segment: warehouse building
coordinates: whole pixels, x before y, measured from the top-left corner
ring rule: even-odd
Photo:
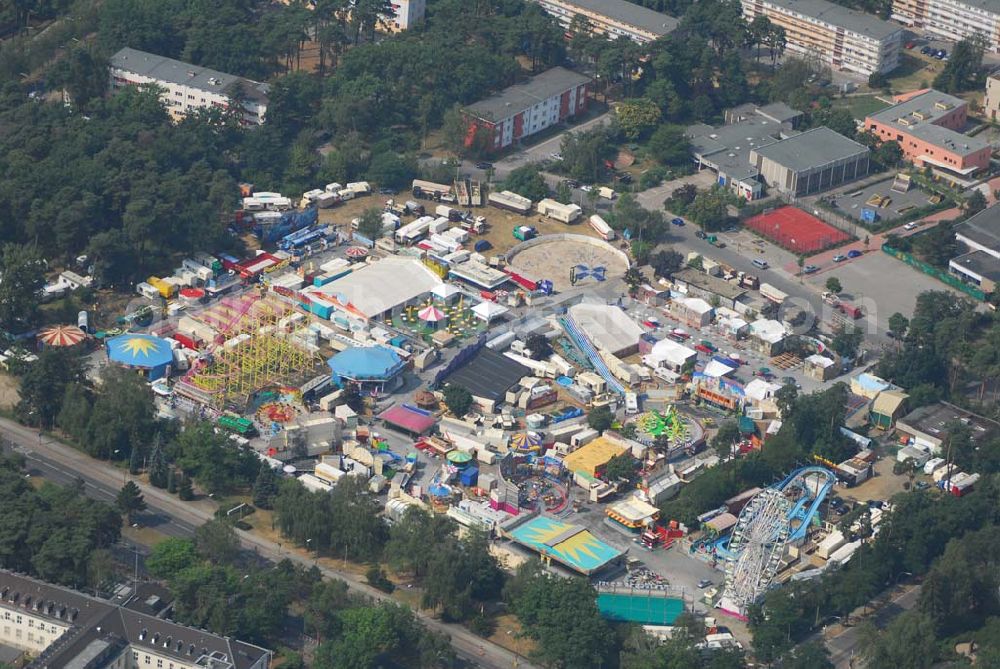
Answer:
[[[530,135],[534,134],[574,116],[587,109],[587,89],[592,79],[561,67],[554,67],[522,83],[516,84],[486,99],[465,108],[467,127],[466,142],[470,147],[481,130],[488,130],[492,134],[491,149],[500,150]]]
[[[994,292],[1000,284],[1000,206],[995,205],[976,214],[955,228],[956,240],[964,245],[967,252],[949,261],[949,272],[961,279],[966,283],[976,286],[986,293]]]
[[[988,50],[1000,53],[1000,5],[994,0],[892,0],[892,18],[914,28],[920,28],[949,40],[956,41],[978,34],[984,38]]]
[[[110,87],[114,92],[126,86],[155,85],[161,88],[161,99],[173,120],[179,120],[196,110],[215,107],[225,109],[232,103],[234,95],[238,94],[242,101],[241,123],[248,126],[264,124],[267,109],[269,88],[267,84],[126,47],[114,54],[110,60]]]
[[[749,160],[756,168],[768,186],[793,196],[803,196],[831,188],[866,176],[869,168],[869,148],[853,141],[826,127],[819,127],[751,151]]]
[[[960,98],[932,89],[928,89],[896,97],[897,104],[869,116],[865,119],[864,128],[883,141],[898,141],[905,158],[919,167],[932,166],[942,175],[964,178],[989,165],[991,145],[985,140],[961,134],[967,122],[968,104]]]
[[[901,27],[860,11],[852,10],[825,0],[741,0],[745,17],[748,23],[758,16],[765,16],[774,24],[785,28],[788,52],[817,57],[834,68],[869,75],[875,72],[887,73],[898,67],[903,31]]]
[[[639,43],[651,42],[672,32],[679,23],[677,19],[626,0],[535,0],[545,11],[556,18],[564,28],[568,28],[576,16],[585,17],[591,27],[592,33],[603,35],[611,39],[624,37]]]

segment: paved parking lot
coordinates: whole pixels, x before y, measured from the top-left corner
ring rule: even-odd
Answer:
[[[885,221],[891,221],[899,218],[912,209],[929,205],[930,194],[917,188],[912,188],[906,192],[892,191],[893,179],[891,178],[862,188],[848,188],[841,189],[831,196],[831,203],[847,216],[860,222],[862,211],[869,199],[876,195],[890,199],[884,205],[876,208],[879,218]]]
[[[844,262],[819,275],[809,277],[806,281],[818,290],[824,290],[823,285],[829,277],[837,277],[844,288],[842,296],[847,300],[864,308],[867,317],[856,322],[864,328],[870,322],[877,323],[879,330],[888,330],[888,318],[897,311],[908,317],[912,316],[916,296],[922,292],[932,290],[947,290],[960,295],[941,282],[879,251],[872,251],[859,258]]]

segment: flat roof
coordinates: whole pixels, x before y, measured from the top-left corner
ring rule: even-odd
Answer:
[[[765,0],[770,4],[842,28],[850,32],[880,41],[903,31],[902,27],[861,11],[849,9],[825,0]]]
[[[802,172],[821,167],[830,163],[868,154],[870,149],[824,126],[815,128],[756,149],[757,155],[772,161],[793,172]]]
[[[579,327],[597,347],[613,354],[636,346],[644,330],[623,310],[615,305],[582,303],[570,307],[567,311]]]
[[[474,396],[488,399],[496,402],[502,400],[508,390],[519,382],[522,378],[531,374],[531,369],[494,350],[482,347],[469,360],[443,378],[449,384],[465,387]]]
[[[573,472],[580,471],[592,476],[595,471],[613,458],[624,453],[628,450],[625,446],[604,436],[601,436],[563,457],[563,464],[566,469]]]
[[[1000,429],[1000,424],[987,418],[944,402],[938,403],[917,408],[904,416],[897,424],[897,428],[905,429],[910,428],[932,436],[937,439],[943,439],[947,434],[947,424],[957,421],[972,427],[972,438],[974,442],[985,438]]]
[[[554,559],[566,566],[582,574],[591,574],[623,555],[622,551],[603,542],[582,526],[567,523],[545,515],[540,515],[515,525],[508,531],[508,535],[516,542]]]
[[[673,17],[625,0],[559,0],[562,4],[574,6],[593,13],[604,16],[620,23],[638,28],[660,36],[668,34],[677,28],[679,21]]]
[[[441,279],[418,259],[391,256],[362,267],[347,275],[318,288],[311,288],[308,292],[331,298],[346,309],[366,318],[370,318],[413,301],[425,295],[442,283]]]
[[[734,300],[745,294],[746,290],[719,278],[708,275],[692,268],[685,268],[673,274],[674,280],[684,283],[731,300]]]
[[[208,92],[228,94],[237,84],[241,84],[246,98],[259,102],[268,103],[269,84],[254,81],[246,78],[195,65],[125,46],[110,58],[111,67],[134,73],[138,75],[174,84],[187,86]]]
[[[866,118],[866,123],[871,121],[890,126],[903,133],[907,133],[934,145],[962,155],[967,155],[989,146],[988,142],[935,124],[958,107],[964,107],[968,104],[958,97],[933,89],[928,90],[906,97],[896,104],[872,114]]]
[[[1000,284],[1000,258],[981,250],[976,250],[971,252],[957,257],[951,260],[949,264],[959,268],[965,269],[979,276]]]
[[[527,81],[513,85],[485,99],[466,107],[466,111],[482,119],[493,121],[500,121],[522,112],[543,101],[576,87],[589,83],[592,78],[557,66],[528,79]]]
[[[379,414],[381,420],[391,425],[413,434],[417,435],[426,434],[437,422],[434,416],[422,410],[403,404],[398,404]]]
[[[696,124],[688,127],[685,133],[690,141],[692,154],[704,161],[714,164],[718,170],[735,179],[741,180],[756,177],[757,169],[749,161],[751,151],[776,142],[785,134],[792,132],[791,128],[769,119],[756,116],[732,124],[715,127],[704,124]]]
[[[979,212],[962,223],[955,226],[955,233],[976,243],[1000,253],[1000,203],[992,206]]]

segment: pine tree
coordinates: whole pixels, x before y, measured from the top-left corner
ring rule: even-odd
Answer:
[[[167,475],[167,483],[166,487],[169,493],[173,494],[177,492],[178,487],[176,477],[176,472],[173,468],[169,468]]]
[[[189,501],[194,498],[194,494],[192,484],[190,478],[182,475],[180,482],[178,485],[178,496],[180,500]]]
[[[162,435],[158,432],[154,435],[153,439],[149,462],[149,478],[151,485],[161,489],[167,487],[170,472],[162,446]]]
[[[140,473],[141,469],[141,454],[139,446],[134,446],[131,450],[128,468],[131,475],[136,475]]]
[[[134,481],[128,481],[121,489],[116,500],[116,504],[120,512],[124,514],[131,525],[136,513],[145,510],[147,506],[141,491]]]
[[[253,493],[252,501],[255,506],[262,509],[273,509],[273,501],[278,492],[278,482],[277,477],[272,468],[266,463],[262,463],[256,480],[253,489]]]

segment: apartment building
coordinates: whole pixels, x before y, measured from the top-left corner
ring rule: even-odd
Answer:
[[[591,24],[592,32],[614,39],[624,37],[639,43],[651,42],[672,32],[679,23],[677,19],[626,0],[535,0],[545,11],[556,18],[564,28],[568,28],[576,16],[583,16]]]
[[[526,81],[507,88],[499,93],[465,108],[464,112],[468,123],[467,143],[471,144],[477,132],[484,128],[493,133],[492,150],[500,150],[523,138],[543,130],[585,110],[587,106],[587,89],[592,79],[588,77],[561,67],[554,67]]]
[[[911,27],[923,29],[946,39],[957,41],[978,34],[982,35],[989,51],[1000,52],[1000,4],[994,0],[893,0],[891,17]]]
[[[944,176],[962,178],[988,166],[991,152],[990,143],[961,133],[967,122],[967,103],[960,98],[931,89],[927,89],[895,97],[897,104],[869,116],[865,119],[864,128],[883,141],[894,140],[899,143],[905,159],[919,166],[931,166]]]
[[[28,659],[27,669],[88,669],[100,667],[111,669],[268,669],[272,655],[271,651],[249,644],[177,624],[157,616],[153,610],[156,598],[132,595],[120,603],[110,602],[8,571],[0,571],[0,643],[23,652]]]
[[[773,23],[786,29],[787,51],[806,56],[814,56],[835,69],[869,75],[875,72],[887,73],[896,68],[899,62],[903,28],[865,13],[849,9],[825,0],[741,0],[744,15],[748,22],[757,16],[765,16]]]
[[[391,5],[394,11],[394,16],[386,16],[382,22],[385,29],[395,32],[406,30],[412,27],[419,21],[423,20],[426,8],[426,0],[391,0]]]
[[[264,124],[267,109],[269,88],[267,84],[126,47],[114,54],[110,60],[110,87],[114,92],[126,86],[155,85],[161,88],[161,98],[172,118],[178,120],[195,110],[214,107],[227,108],[233,103],[234,96],[240,96],[242,109],[241,122],[248,126]]]

